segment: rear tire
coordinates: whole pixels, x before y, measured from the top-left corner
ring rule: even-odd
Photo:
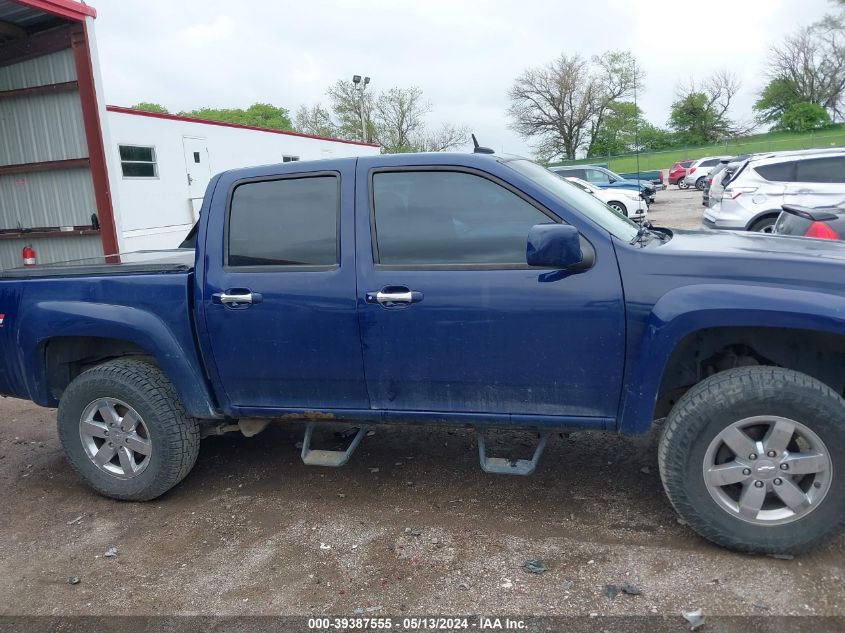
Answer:
[[[698,534],[724,547],[749,553],[792,554],[814,548],[845,531],[845,401],[833,390],[810,376],[782,368],[757,366],[733,369],[713,375],[688,391],[671,410],[660,441],[658,456],[661,476],[668,497],[678,513]]]
[[[769,233],[773,233],[777,218],[776,216],[769,216],[756,221],[750,228],[749,230],[753,232]]]
[[[117,359],[87,370],[72,381],[61,397],[57,416],[59,437],[71,466],[89,486],[101,494],[119,500],[146,501],[160,496],[184,479],[194,465],[199,451],[200,435],[198,422],[185,411],[172,384],[156,365],[136,359]]]
[[[700,191],[704,191],[706,184],[706,178],[702,176],[695,181],[695,188]]]

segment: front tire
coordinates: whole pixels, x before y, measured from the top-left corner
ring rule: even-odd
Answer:
[[[87,370],[74,379],[63,393],[58,408],[58,430],[60,440],[71,466],[89,486],[101,494],[119,500],[146,501],[160,496],[181,481],[190,472],[198,455],[200,435],[198,422],[185,411],[173,386],[159,368],[150,363],[133,359],[117,359]]]
[[[684,190],[688,189],[689,188],[689,184],[683,178],[679,180],[677,184],[678,184],[679,189]]]
[[[659,446],[660,474],[667,494],[676,511],[698,534],[724,547],[749,553],[794,554],[820,545],[845,531],[845,402],[836,392],[810,376],[782,368],[757,366],[733,369],[716,374],[687,391],[670,413]]]
[[[625,206],[621,202],[615,201],[611,201],[607,203],[609,206],[626,217],[630,217]]]

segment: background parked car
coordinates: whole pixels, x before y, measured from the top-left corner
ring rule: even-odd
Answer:
[[[649,203],[654,202],[656,189],[648,183],[639,183],[635,181],[623,179],[622,177],[606,168],[592,165],[585,166],[557,166],[549,168],[554,172],[559,175],[579,178],[603,189],[613,188],[634,189],[641,192]]]
[[[698,189],[703,191],[706,184],[706,179],[709,173],[715,166],[719,164],[722,159],[731,157],[721,156],[714,157],[704,157],[693,162],[687,169],[687,173],[683,181],[689,186],[694,186]]]
[[[564,177],[565,180],[591,194],[618,212],[630,218],[645,218],[648,210],[648,204],[636,190],[630,189],[601,189],[581,179],[574,177]]]
[[[722,193],[721,200],[704,213],[704,226],[711,228],[773,232],[775,223],[784,205],[796,205],[812,208],[837,206],[845,200],[845,148],[809,150],[752,156],[740,165]]]
[[[703,193],[702,204],[706,207],[712,206],[713,201],[720,199],[724,186],[735,172],[737,164],[742,162],[749,158],[749,154],[742,155],[721,159],[719,163],[714,167],[708,175]],[[733,170],[728,169],[731,164],[735,165]]]
[[[786,204],[775,223],[774,233],[778,234],[808,237],[823,239],[842,240],[845,236],[845,208],[837,207],[810,208],[796,205]]]
[[[676,185],[682,189],[686,189],[690,186],[686,184],[684,179],[687,173],[687,169],[695,161],[692,159],[686,159],[688,160],[677,161],[672,167],[669,172],[668,181],[670,185]]]
[[[645,171],[621,173],[618,175],[626,180],[630,180],[652,185],[658,191],[667,189],[664,180],[663,170],[651,170],[649,171]]]

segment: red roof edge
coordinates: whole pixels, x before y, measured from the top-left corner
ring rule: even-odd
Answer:
[[[105,108],[110,112],[170,120],[211,125],[264,132],[335,142],[372,147],[380,147],[378,144],[314,135],[292,131],[281,130],[248,125],[217,121],[164,113],[150,112],[119,106],[109,105]]]
[[[86,17],[96,18],[97,13],[94,7],[75,0],[16,0],[18,3],[56,15],[64,18],[83,22]]]

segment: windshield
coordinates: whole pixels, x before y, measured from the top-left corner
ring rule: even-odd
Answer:
[[[551,171],[526,159],[511,160],[505,164],[532,181],[547,192],[559,200],[565,205],[574,209],[616,237],[628,241],[632,240],[637,234],[638,226],[627,218],[593,196]]]
[[[611,182],[615,182],[621,180],[625,180],[621,176],[613,172],[608,169],[600,167],[595,167],[607,175]]]

